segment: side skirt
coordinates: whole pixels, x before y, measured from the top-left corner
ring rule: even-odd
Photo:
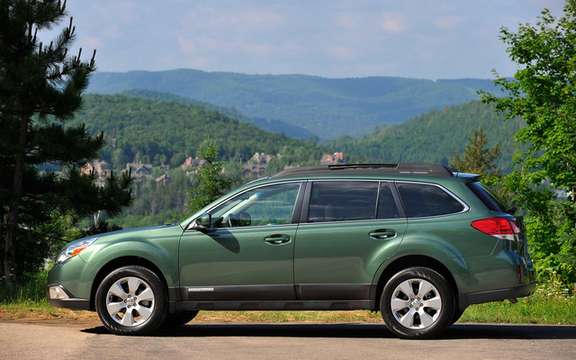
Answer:
[[[374,309],[374,302],[370,300],[356,300],[348,301],[338,300],[316,301],[312,300],[302,301],[272,301],[268,300],[256,301],[191,301],[187,300],[176,303],[176,311],[205,310],[275,310],[275,311],[290,310],[370,310]]]

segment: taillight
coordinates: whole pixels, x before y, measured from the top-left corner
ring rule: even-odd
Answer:
[[[519,236],[521,231],[517,224],[514,221],[507,218],[499,217],[492,217],[488,218],[472,221],[471,226],[482,233],[502,239],[514,241],[515,240],[519,240]]]

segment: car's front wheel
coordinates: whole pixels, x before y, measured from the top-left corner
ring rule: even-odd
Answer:
[[[97,290],[95,302],[96,310],[101,320],[107,329],[114,334],[129,335],[138,335],[147,334],[159,328],[164,321],[167,311],[167,301],[165,288],[161,279],[153,272],[145,267],[137,266],[126,266],[113,271],[103,279]]]
[[[443,275],[431,269],[422,267],[416,267],[403,270],[394,275],[385,285],[382,294],[380,307],[383,318],[387,328],[399,337],[413,339],[434,337],[442,333],[451,322],[454,315],[454,295],[450,285]]]

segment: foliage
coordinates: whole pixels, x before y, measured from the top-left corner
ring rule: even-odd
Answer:
[[[203,107],[208,108],[245,123],[249,123],[265,131],[284,135],[296,139],[310,139],[315,138],[314,134],[304,128],[278,119],[272,120],[256,117],[249,117],[242,114],[234,109],[218,106],[171,94],[148,90],[138,89],[133,89],[120,93],[129,96],[138,97],[160,101],[168,101],[186,104],[198,105]]]
[[[123,169],[128,162],[140,161],[158,166],[163,164],[173,167],[181,165],[186,156],[197,156],[201,144],[207,137],[212,138],[219,150],[219,155],[223,161],[246,161],[256,152],[263,152],[274,155],[282,151],[284,147],[297,149],[302,159],[320,158],[319,150],[314,144],[291,139],[284,136],[267,132],[203,105],[121,95],[86,95],[82,108],[75,117],[75,122],[85,122],[89,131],[94,134],[105,132],[106,144],[101,152],[101,158],[112,163],[114,169]]]
[[[196,185],[190,191],[190,198],[188,208],[191,212],[197,211],[209,204],[224,194],[229,188],[231,184],[231,180],[223,173],[223,164],[219,161],[218,154],[218,149],[213,141],[207,140],[202,145],[199,152],[200,156],[205,162],[198,170]]]
[[[345,152],[351,162],[424,162],[448,164],[449,159],[463,152],[469,136],[479,129],[483,129],[487,139],[487,146],[494,146],[499,144],[502,154],[497,166],[506,169],[509,165],[516,145],[513,139],[513,134],[522,127],[522,121],[517,119],[504,123],[504,117],[496,112],[493,107],[477,102],[471,102],[466,104],[445,108],[440,111],[433,111],[415,118],[400,125],[390,126],[381,128],[369,135],[358,139],[350,138],[339,139],[329,143],[332,148]]]
[[[513,79],[498,77],[496,82],[507,96],[501,97],[483,93],[484,101],[492,104],[509,118],[521,117],[527,125],[517,132],[516,139],[527,146],[517,157],[517,166],[508,181],[517,201],[527,212],[526,225],[537,267],[542,277],[557,271],[565,282],[576,282],[576,120],[576,81],[576,0],[567,0],[562,17],[556,18],[547,10],[543,11],[536,25],[522,24],[516,33],[504,27],[501,31],[501,38],[506,45],[509,57],[520,66]],[[572,193],[571,199],[557,198],[554,189]]]
[[[390,77],[376,77],[333,79],[302,75],[252,75],[179,69],[159,72],[96,73],[88,91],[107,94],[136,89],[167,93],[239,111],[259,126],[272,131],[276,122],[302,129],[324,140],[347,135],[355,136],[368,133],[378,126],[400,123],[420,114],[477,99],[477,89],[495,91],[494,85],[488,80],[431,80]],[[292,132],[279,130],[287,134]]]
[[[36,1],[0,0],[0,130],[0,212],[2,240],[0,278],[12,286],[16,278],[36,269],[49,253],[54,241],[60,234],[55,214],[73,214],[77,218],[98,210],[105,210],[114,213],[130,202],[129,179],[123,178],[117,181],[112,177],[102,189],[95,185],[93,176],[82,176],[76,168],[96,156],[103,143],[102,135],[90,136],[82,123],[70,124],[70,120],[82,101],[82,94],[88,84],[89,75],[95,70],[94,54],[89,62],[82,61],[80,52],[72,57],[68,51],[75,37],[75,28],[71,19],[51,44],[42,44],[37,35],[38,31],[51,28],[67,16],[64,3],[54,0]]]
[[[487,136],[481,127],[473,133],[469,139],[469,141],[462,155],[457,155],[451,160],[450,165],[455,169],[462,172],[466,172],[483,175],[484,177],[489,176],[497,176],[499,173],[496,162],[500,156],[501,153],[499,144],[489,149],[487,146],[488,142]]]

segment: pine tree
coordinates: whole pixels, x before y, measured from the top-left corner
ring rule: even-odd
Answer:
[[[223,175],[223,164],[219,160],[218,153],[218,149],[216,145],[213,141],[206,141],[201,146],[199,150],[199,157],[206,162],[199,168],[197,176],[197,183],[191,190],[189,194],[190,199],[188,206],[189,210],[194,211],[199,210],[221,196],[227,191],[231,184],[231,180],[227,176]]]
[[[462,156],[457,155],[451,160],[450,165],[455,169],[462,172],[468,172],[478,174],[485,176],[497,176],[499,172],[497,165],[497,161],[500,156],[500,145],[490,148],[488,146],[488,140],[484,131],[480,128],[472,134]]]
[[[103,144],[103,135],[90,136],[84,126],[67,126],[67,122],[81,105],[83,92],[87,87],[90,74],[95,70],[95,50],[89,61],[83,61],[81,48],[76,55],[69,55],[68,50],[75,37],[75,27],[71,17],[55,40],[47,44],[39,41],[38,32],[52,27],[67,17],[66,2],[51,0],[0,0],[0,214],[2,222],[1,277],[11,285],[18,274],[25,269],[17,269],[18,240],[29,237],[29,232],[48,220],[55,210],[67,212],[72,211],[79,217],[101,209],[114,212],[130,201],[130,180],[128,175],[111,179],[104,188],[95,187],[93,176],[81,176],[77,168],[95,157]]]

